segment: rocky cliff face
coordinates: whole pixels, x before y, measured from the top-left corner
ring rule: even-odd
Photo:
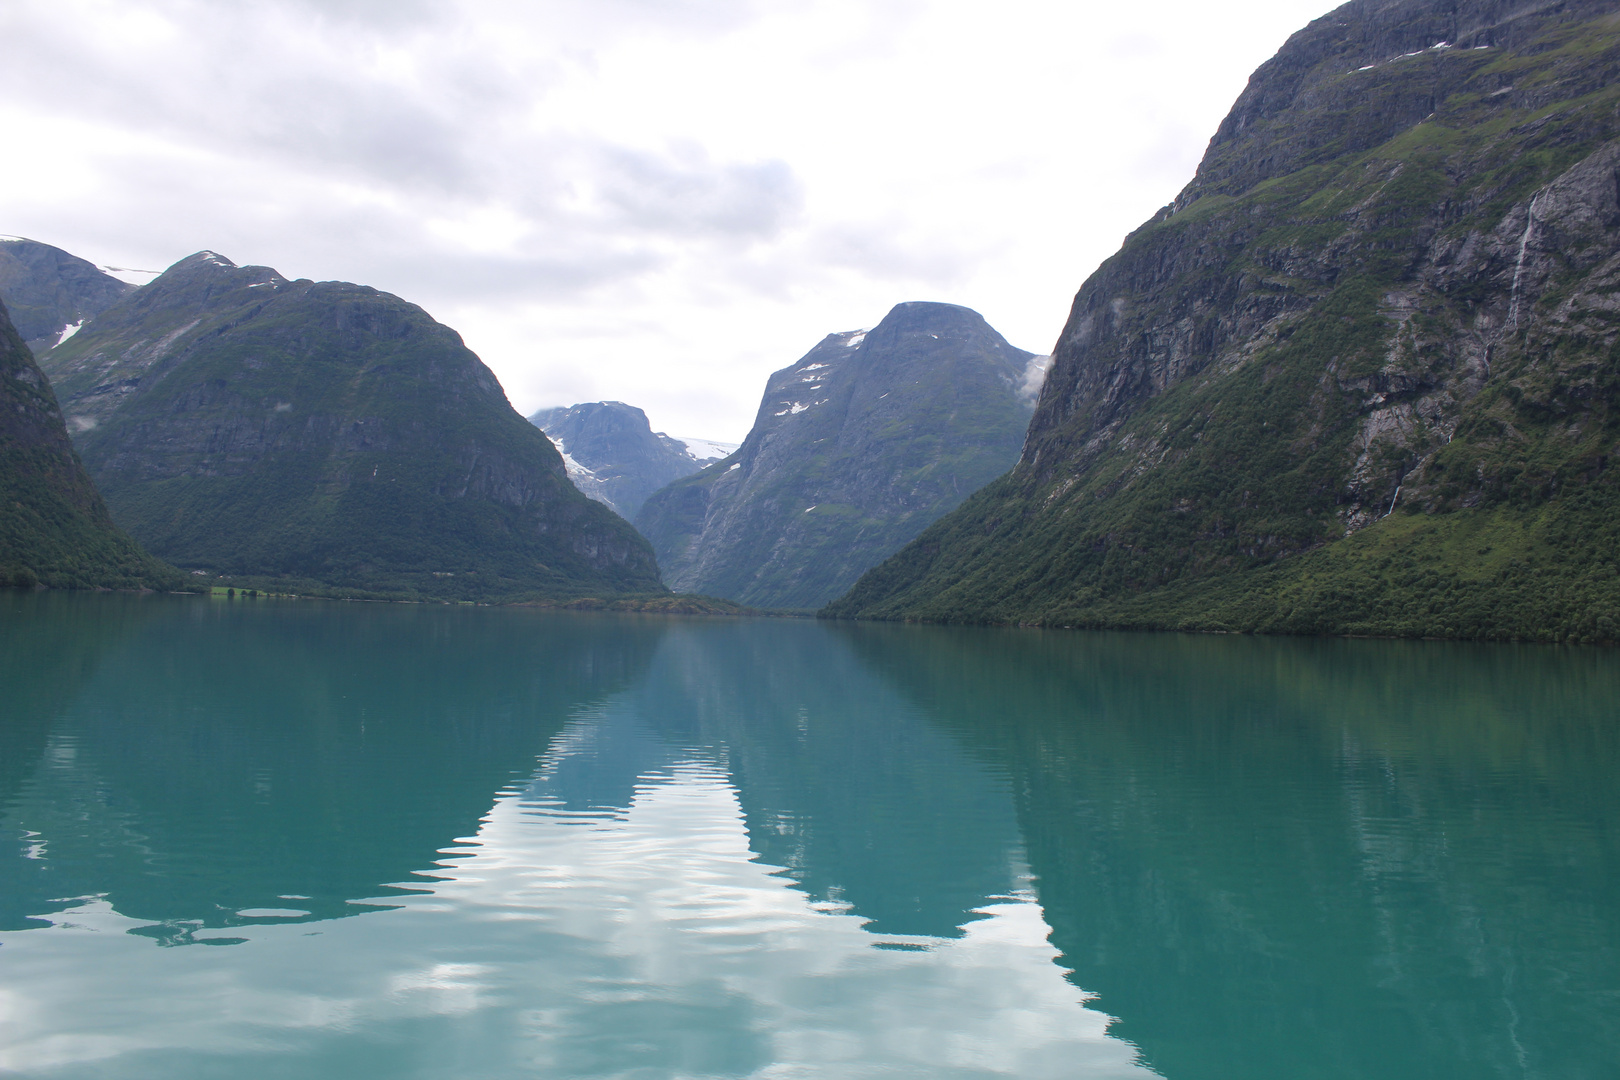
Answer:
[[[1254,75],[1182,196],[1134,234],[1080,289],[1015,472],[860,584],[835,610],[843,614],[1045,623],[1570,638],[1610,638],[1620,609],[1613,558],[1620,508],[1607,464],[1618,447],[1615,293],[1620,283],[1620,22],[1608,3],[1450,5],[1432,0],[1358,0],[1311,24]]]
[[[257,580],[261,587],[323,587],[382,595],[493,599],[661,589],[651,551],[626,523],[573,489],[550,442],[511,408],[494,376],[451,330],[397,297],[358,285],[286,279],[267,267],[239,267],[205,251],[188,258],[110,308],[44,358],[81,453],[118,521],[155,551],[188,569]]]
[[[115,278],[93,264],[49,245],[26,239],[0,240],[0,299],[10,309],[15,328],[36,354],[48,350],[82,326],[85,320],[96,315],[132,291],[135,287]]]
[[[52,389],[13,325],[4,306],[0,304],[0,585],[96,588],[178,588],[180,576],[152,558],[113,524],[104,504],[71,445]]]
[[[722,455],[707,452],[710,444],[699,444],[705,455],[699,458],[684,441],[653,430],[643,410],[621,402],[605,401],[541,410],[528,417],[531,423],[545,431],[561,453],[572,483],[589,497],[603,503],[628,520],[634,518],[650,494],[680,478],[693,474]]]
[[[873,330],[831,334],[795,364],[771,375],[753,428],[737,453],[653,495],[635,521],[653,543],[670,586],[761,606],[796,608],[815,607],[835,597],[862,573],[1015,462],[1031,406],[1023,392],[1033,355],[1012,347],[970,309],[939,303],[898,304]]]

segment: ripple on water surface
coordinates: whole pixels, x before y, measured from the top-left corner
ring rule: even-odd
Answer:
[[[0,595],[0,1072],[25,1078],[382,1077],[1169,1077],[1173,1080],[1603,1075],[1620,1053],[1620,785],[1620,686],[1609,652],[864,627],[796,621],[664,620],[490,610]]]

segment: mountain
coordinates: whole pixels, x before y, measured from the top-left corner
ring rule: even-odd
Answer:
[[[237,265],[203,251],[184,260],[91,320],[84,329],[43,357],[84,460],[118,522],[155,552],[186,568],[277,591],[472,600],[501,600],[662,591],[651,549],[625,522],[574,489],[552,444],[512,409],[494,376],[451,330],[398,297],[356,284],[287,279],[267,267]]]
[[[1255,75],[1215,135],[1192,183],[1089,278],[1078,292],[1016,468],[863,579],[829,615],[1059,625],[1612,641],[1620,614],[1620,498],[1611,464],[1620,448],[1617,286],[1620,281],[1620,23],[1612,3],[1577,0],[1531,6],[1497,0],[1354,0],[1295,34]]]
[[[527,419],[545,432],[561,453],[571,481],[586,495],[608,506],[627,520],[634,518],[650,494],[737,449],[736,444],[718,444],[703,440],[684,440],[653,432],[643,410],[620,402],[606,401],[540,410]]]
[[[771,375],[753,428],[738,451],[653,495],[634,521],[652,542],[671,587],[768,607],[812,608],[835,598],[860,575],[1016,461],[1031,407],[1026,387],[1038,358],[1011,346],[974,311],[946,303],[900,303],[872,330],[831,334],[795,364]]]
[[[85,320],[102,312],[135,288],[91,263],[53,246],[22,238],[0,239],[0,297],[9,309],[17,331],[37,355],[75,333]]]
[[[12,322],[5,306],[0,303],[0,585],[29,586],[40,584],[61,588],[183,589],[184,583],[173,569],[160,564],[115,525],[72,446],[54,392]]]

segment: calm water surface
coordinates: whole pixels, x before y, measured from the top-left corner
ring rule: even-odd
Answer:
[[[1620,1076],[1620,655],[1594,650],[825,625],[807,621],[682,620],[461,608],[0,593],[0,1075],[35,1078],[686,1078],[1042,1077],[1270,1080]]]

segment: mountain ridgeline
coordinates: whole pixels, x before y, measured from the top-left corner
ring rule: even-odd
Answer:
[[[513,411],[495,377],[452,331],[399,297],[349,283],[288,280],[267,267],[240,266],[202,251],[119,300],[43,357],[79,452],[117,521],[151,550],[203,579],[281,591],[425,599],[514,600],[663,592],[651,549],[622,519],[580,494],[567,480],[561,458],[542,433]]]
[[[113,524],[106,507],[73,449],[54,392],[11,320],[6,308],[0,303],[0,586],[78,588],[172,589],[183,586],[179,574],[155,560]]]
[[[1074,301],[1016,468],[864,578],[827,613],[867,618],[1313,633],[1355,633],[1585,641],[1620,639],[1620,490],[1613,466],[1620,444],[1620,16],[1612,3],[1577,0],[1531,6],[1500,1],[1354,0],[1301,30],[1257,72],[1216,134],[1192,183],[1087,280]]]
[[[1016,462],[1031,409],[1030,381],[1041,371],[1036,357],[1011,346],[975,312],[947,303],[898,304],[873,330],[831,334],[798,362],[771,375],[754,426],[736,453],[652,495],[634,521],[652,542],[669,585],[762,607],[814,609],[837,597],[864,572]]]
[[[603,401],[540,410],[529,417],[530,422],[545,431],[563,457],[570,480],[586,495],[608,506],[627,520],[632,520],[652,493],[676,480],[691,475],[723,455],[713,444],[695,442],[697,453],[687,442],[652,430],[644,410],[621,402]],[[733,443],[722,447],[726,451],[737,449]]]
[[[136,287],[113,277],[90,262],[55,247],[25,238],[0,240],[0,294],[9,310],[16,329],[37,356],[73,334],[90,318],[116,303]]]

